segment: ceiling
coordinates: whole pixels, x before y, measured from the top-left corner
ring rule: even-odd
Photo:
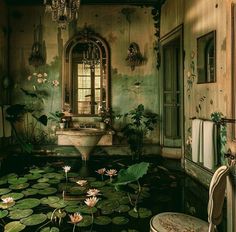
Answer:
[[[81,0],[81,4],[84,5],[138,5],[153,6],[157,6],[157,7],[164,3],[165,0]],[[43,0],[5,0],[5,2],[9,5],[43,5]]]

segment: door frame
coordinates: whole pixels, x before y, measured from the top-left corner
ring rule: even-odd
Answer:
[[[162,37],[160,39],[160,47],[161,61],[163,61],[163,50],[164,46],[174,40],[179,39],[180,43],[180,84],[181,82],[180,89],[181,95],[180,99],[181,105],[180,109],[181,126],[180,131],[181,129],[181,155],[183,159],[184,143],[184,48],[184,44],[183,37],[184,39],[183,32],[183,23],[168,33]],[[160,71],[160,100],[160,115],[162,119],[163,119],[163,107],[163,83],[164,71],[163,62],[161,62]],[[161,119],[160,126],[160,142],[161,150],[163,150],[164,146],[164,125],[163,120],[162,121]],[[173,149],[175,149],[174,146]]]

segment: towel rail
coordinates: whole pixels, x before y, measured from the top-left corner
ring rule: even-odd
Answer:
[[[236,119],[222,118],[220,122],[214,122],[218,124],[231,123],[236,123]],[[199,117],[193,117],[188,119],[191,119],[189,120],[199,119],[205,121],[212,121],[214,120]]]

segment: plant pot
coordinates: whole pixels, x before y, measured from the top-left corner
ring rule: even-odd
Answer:
[[[106,123],[102,122],[101,121],[99,125],[101,130],[105,130],[106,128]]]
[[[65,123],[63,122],[64,123],[59,123],[59,127],[60,129],[64,129],[65,127]]]

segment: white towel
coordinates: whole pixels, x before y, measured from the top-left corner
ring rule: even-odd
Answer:
[[[6,115],[7,117],[6,109],[10,106],[8,105],[4,105],[3,110],[3,115],[4,119],[3,117],[4,131],[4,137],[9,137],[11,136],[11,132],[12,130],[10,122],[7,120],[6,119]]]
[[[2,106],[0,106],[0,138],[4,137],[3,136],[3,115]]]
[[[213,169],[217,163],[217,125],[213,122],[208,121],[204,121],[203,124],[203,165],[209,169]]]
[[[194,119],[192,122],[192,160],[195,162],[203,162],[203,144],[202,140],[203,130],[203,121],[199,119]]]

